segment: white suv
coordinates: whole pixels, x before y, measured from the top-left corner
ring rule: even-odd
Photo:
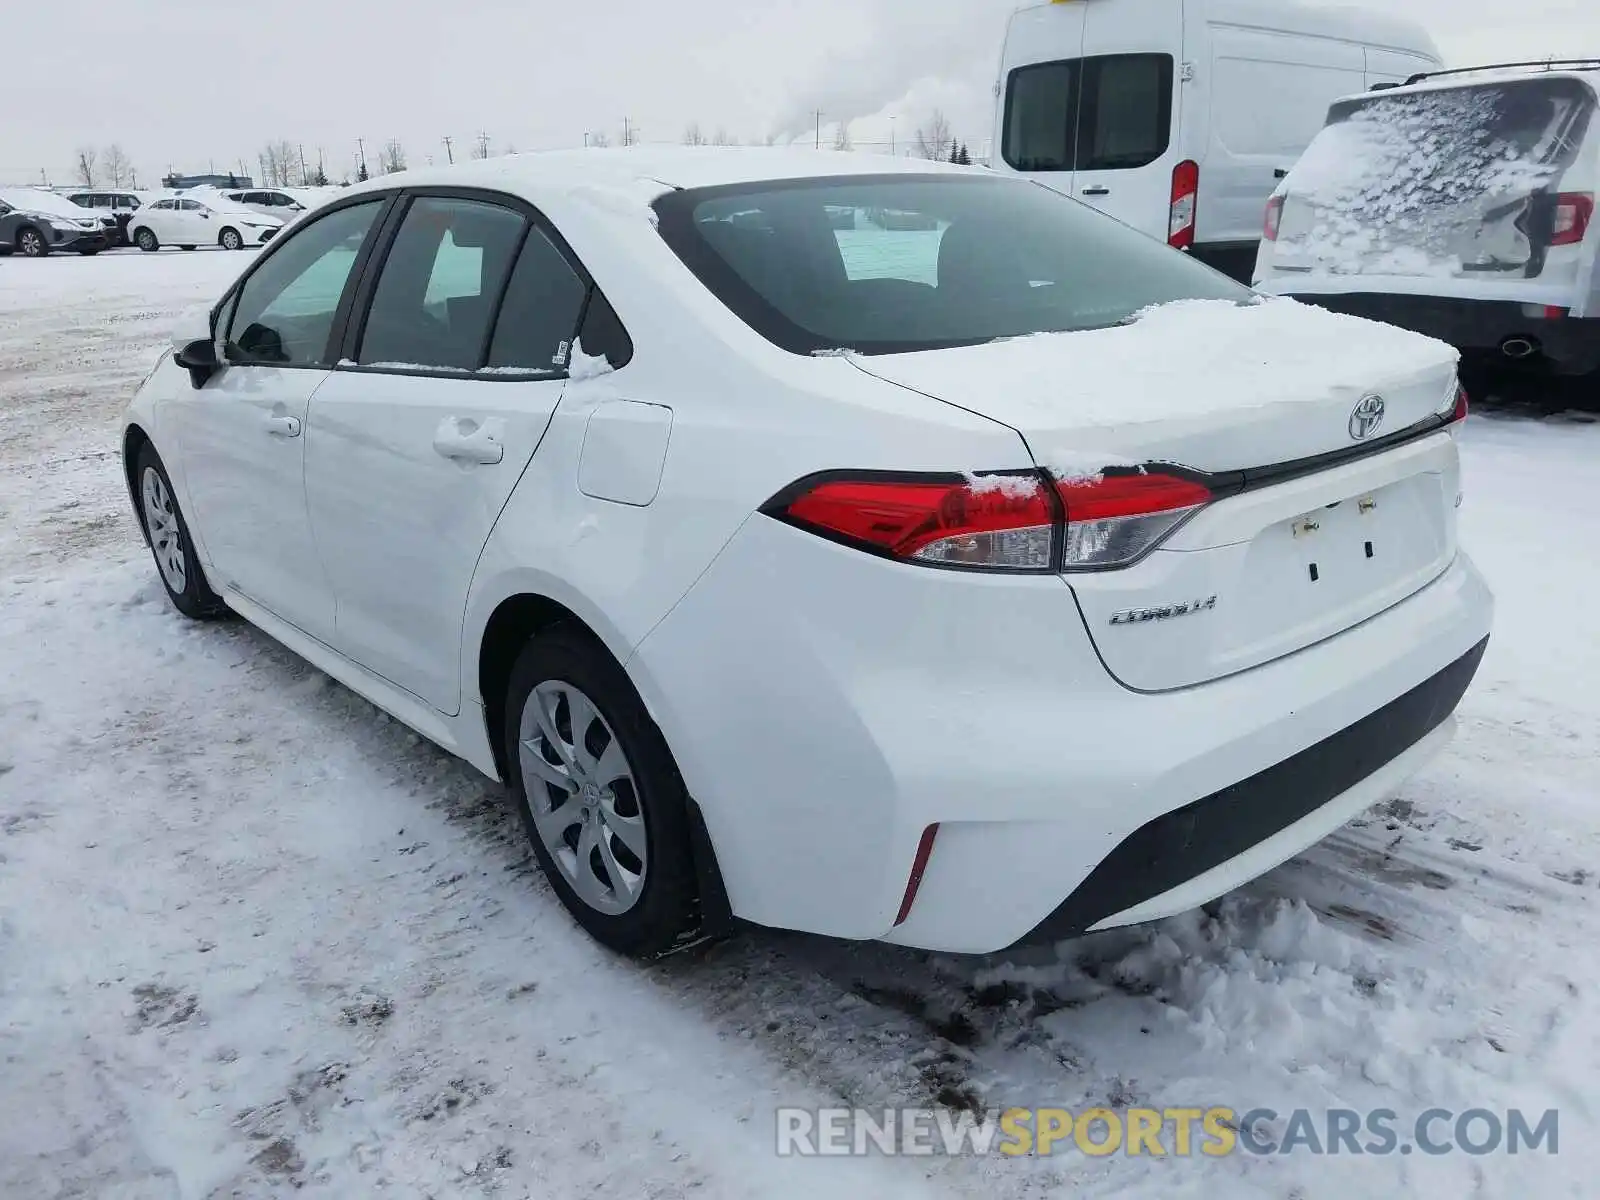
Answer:
[[[1412,77],[1406,85],[1341,100],[1332,107],[1327,124],[1270,200],[1254,279],[1259,290],[1294,296],[1335,310],[1379,319],[1438,337],[1462,351],[1469,390],[1520,381],[1547,387],[1568,381],[1565,396],[1600,404],[1600,226],[1593,216],[1600,187],[1600,60],[1432,72]]]
[[[552,889],[587,929],[621,951],[654,954],[739,919],[944,950],[983,951],[1171,914],[1207,900],[1283,861],[1388,793],[1443,743],[1491,629],[1491,595],[1457,543],[1459,392],[1452,350],[1415,334],[1253,294],[1193,260],[1054,191],[1011,176],[850,154],[635,149],[515,157],[393,175],[358,186],[284,230],[157,366],[128,409],[123,450],[132,497],[173,604],[194,617],[234,610],[417,730],[509,785]]]

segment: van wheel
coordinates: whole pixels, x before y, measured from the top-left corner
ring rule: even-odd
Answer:
[[[136,232],[134,239],[135,243],[141,251],[152,252],[159,249],[159,240],[151,229],[147,227],[141,227]]]
[[[558,626],[531,639],[517,659],[509,679],[504,736],[510,789],[544,874],[566,909],[595,939],[615,951],[633,957],[654,957],[688,943],[699,926],[699,908],[684,785],[668,747],[622,668],[598,640],[574,626]]]

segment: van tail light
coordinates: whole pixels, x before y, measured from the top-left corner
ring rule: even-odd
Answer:
[[[1263,237],[1266,242],[1277,242],[1285,200],[1283,195],[1274,195],[1269,200],[1266,206],[1263,229]]]
[[[1554,225],[1550,243],[1552,247],[1578,244],[1583,241],[1594,212],[1595,200],[1593,193],[1560,193],[1556,198]]]
[[[1055,481],[1045,472],[1010,472],[977,476],[826,473],[799,481],[764,505],[763,513],[842,544],[916,565],[996,572],[1036,572],[1109,569],[1128,565],[1150,551],[1212,497],[1210,489],[1195,481],[1158,471],[1139,470]]]
[[[1173,167],[1169,216],[1169,245],[1181,249],[1190,249],[1194,246],[1199,176],[1199,166],[1195,161],[1185,160]]]

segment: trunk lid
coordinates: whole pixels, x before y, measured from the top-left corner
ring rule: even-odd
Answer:
[[[1149,310],[1129,325],[1078,333],[1050,334],[967,348],[853,358],[868,373],[1003,422],[1023,435],[1037,463],[1060,477],[1091,475],[1108,467],[1165,463],[1224,477],[1234,488],[1197,512],[1158,548],[1128,568],[1066,575],[1091,636],[1109,672],[1132,688],[1155,691],[1186,687],[1270,661],[1341,631],[1402,600],[1442,573],[1454,556],[1458,467],[1454,438],[1445,431],[1354,460],[1338,454],[1427,421],[1454,405],[1456,353],[1444,344],[1400,330],[1278,299],[1257,305],[1192,300]],[[1382,416],[1372,425],[1371,396],[1382,397]],[[1335,455],[1334,465],[1317,469],[1322,455]]]

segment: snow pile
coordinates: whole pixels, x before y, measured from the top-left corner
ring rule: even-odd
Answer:
[[[1450,277],[1470,268],[1520,267],[1528,259],[1528,239],[1515,223],[1525,213],[1529,195],[1550,183],[1561,167],[1552,157],[1551,135],[1571,118],[1572,101],[1512,86],[1464,88],[1372,98],[1320,131],[1279,191],[1285,198],[1276,255],[1278,265],[1310,266],[1330,274],[1363,273]]]

